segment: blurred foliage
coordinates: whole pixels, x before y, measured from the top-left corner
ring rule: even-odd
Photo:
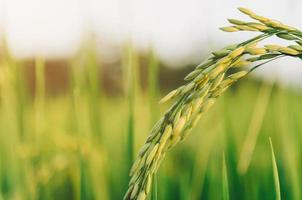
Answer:
[[[100,86],[100,76],[95,51],[87,48],[78,56],[70,61],[70,89],[64,95],[48,96],[45,90],[45,68],[43,59],[37,58],[35,64],[35,94],[32,99],[25,81],[22,64],[14,59],[7,53],[1,61],[0,72],[0,200],[64,199],[97,199],[101,200],[112,199],[121,199],[127,187],[129,162],[132,157],[132,151],[137,152],[147,136],[151,125],[169,105],[156,105],[160,97],[158,67],[158,62],[153,52],[147,57],[148,69],[147,91],[142,92],[140,82],[131,80],[141,78],[135,70],[139,70],[139,62],[132,51],[126,48],[123,72],[129,74],[124,76],[124,95],[107,95]],[[302,137],[301,108],[302,96],[298,92],[275,85],[260,82],[250,78],[241,81],[219,99],[214,108],[203,117],[198,127],[193,130],[191,137],[171,151],[164,162],[157,177],[157,199],[223,199],[223,191],[232,199],[276,199],[271,152],[268,137],[272,138],[280,179],[281,197],[285,199],[301,199],[301,149]],[[170,80],[170,76],[160,78]],[[129,141],[129,133],[133,138]],[[221,158],[224,152],[225,158]]]

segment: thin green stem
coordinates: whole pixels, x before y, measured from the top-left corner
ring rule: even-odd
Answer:
[[[87,69],[86,71],[88,76],[88,80],[89,86],[88,85],[89,95],[89,111],[92,131],[95,138],[98,142],[100,145],[102,142],[102,130],[101,132],[102,124],[101,116],[100,112],[102,89],[100,86],[101,80],[101,71],[98,60],[97,55],[96,48],[91,44],[86,51],[87,51],[86,60],[87,65]]]
[[[35,108],[35,137],[37,144],[39,143],[39,139],[42,134],[44,130],[45,108],[45,63],[43,58],[40,57],[35,59],[35,74],[36,78],[35,87],[35,100],[34,104]]]
[[[157,103],[157,99],[159,91],[158,80],[158,74],[159,66],[158,61],[155,54],[154,54],[153,50],[150,50],[149,56],[148,71],[148,87],[149,103],[150,121],[152,125],[156,120],[158,115]]]

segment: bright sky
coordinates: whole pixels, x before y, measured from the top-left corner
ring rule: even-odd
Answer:
[[[103,53],[112,59],[112,54],[117,53],[121,44],[127,39],[131,38],[137,48],[143,51],[152,46],[163,62],[172,66],[180,66],[186,64],[197,63],[202,60],[204,55],[212,49],[221,47],[226,44],[236,42],[251,36],[245,33],[233,34],[223,33],[216,28],[226,25],[225,18],[246,18],[235,9],[240,6],[247,7],[256,11],[260,14],[281,20],[285,23],[302,28],[301,20],[302,0],[213,0],[209,1],[203,0],[0,0],[0,23],[2,32],[6,35],[10,47],[15,54],[22,57],[37,55],[60,56],[68,56],[77,50],[84,35],[90,30],[96,35],[106,49]],[[299,62],[291,61],[289,66],[286,61],[287,67],[277,67],[274,71],[276,76],[281,75],[284,79],[302,83],[302,68]]]

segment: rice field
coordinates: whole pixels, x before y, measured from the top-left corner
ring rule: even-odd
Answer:
[[[143,143],[153,123],[169,105],[158,105],[159,98],[166,92],[159,84],[158,63],[152,53],[148,58],[148,63],[151,67],[149,72],[148,87],[142,90],[139,79],[140,61],[134,57],[134,52],[127,52],[123,66],[125,92],[119,95],[110,95],[102,90],[98,83],[100,80],[94,72],[99,70],[93,55],[83,63],[75,58],[70,63],[70,87],[67,93],[55,96],[49,96],[45,86],[43,59],[39,58],[35,60],[35,95],[30,95],[22,71],[22,62],[18,62],[8,55],[1,59],[1,91],[0,128],[1,132],[0,159],[0,199],[122,199],[127,187],[130,162]],[[159,171],[153,190],[152,199],[301,199],[301,176],[300,172],[301,160],[301,134],[302,126],[300,122],[302,96],[299,92],[274,84],[262,82],[251,77],[241,81],[219,99],[216,105],[202,119],[189,138],[170,152]]]
[[[101,200],[122,199],[128,187],[130,168],[140,148],[144,143],[152,126],[168,108],[169,104],[158,104],[159,99],[172,88],[177,88],[177,84],[164,84],[175,78],[168,73],[162,74],[164,67],[152,51],[142,59],[129,42],[125,47],[117,67],[120,74],[118,83],[121,91],[115,94],[111,93],[112,86],[103,80],[107,76],[97,51],[89,45],[67,62],[67,90],[53,96],[48,87],[46,61],[42,56],[34,59],[32,75],[32,87],[26,75],[26,65],[24,61],[14,58],[7,49],[3,50],[0,62],[0,200],[72,199],[79,200]],[[250,76],[241,80],[220,97],[212,109],[204,115],[190,136],[170,151],[154,178],[150,200],[171,199],[180,200],[215,199],[245,199],[249,200],[264,199],[270,200],[289,199],[301,199],[301,161],[302,126],[300,122],[302,110],[300,103],[302,99],[301,91],[288,88],[278,83],[270,83]],[[178,84],[183,84],[183,80],[176,77]],[[183,72],[180,77],[188,75]]]

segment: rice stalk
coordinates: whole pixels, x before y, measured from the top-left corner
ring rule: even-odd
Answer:
[[[277,45],[271,46],[258,44],[261,41],[270,37],[275,36],[283,40],[288,40],[296,42],[300,47],[302,44],[302,32],[299,30],[270,19],[260,16],[247,9],[239,8],[239,10],[258,22],[242,22],[242,25],[235,25],[230,27],[232,30],[227,27],[221,29],[225,31],[256,31],[262,34],[238,44],[232,45],[215,52],[207,60],[196,67],[194,71],[189,74],[185,77],[187,83],[174,90],[161,100],[161,104],[175,98],[175,102],[171,107],[157,123],[152,129],[150,134],[140,151],[130,171],[131,178],[128,190],[123,199],[137,199],[142,200],[146,198],[150,191],[147,187],[148,177],[152,177],[157,171],[168,150],[186,138],[191,129],[196,125],[202,115],[215,103],[217,98],[236,82],[245,77],[251,72],[261,66],[276,59],[283,57],[289,57],[302,58],[302,51],[291,46],[283,46]],[[244,65],[238,67],[238,62],[244,63]],[[245,66],[247,62],[251,67]],[[280,37],[280,33],[284,34]],[[257,48],[255,51],[251,49]]]
[[[230,199],[229,190],[228,178],[227,169],[225,155],[223,152],[222,173],[222,186],[223,184],[222,190],[223,200],[228,200]]]
[[[25,122],[24,122],[26,117],[25,115],[25,111],[27,104],[27,100],[28,98],[26,94],[27,93],[26,88],[26,86],[23,74],[23,67],[21,63],[14,58],[9,49],[6,41],[4,40],[2,41],[3,45],[3,56],[1,61],[3,65],[9,67],[11,71],[14,75],[14,82],[12,83],[13,89],[12,91],[15,91],[16,95],[16,100],[23,103],[19,103],[15,105],[17,117],[17,126],[19,138],[21,142],[24,142],[26,135],[25,126]]]
[[[157,104],[156,100],[159,92],[158,91],[158,67],[159,69],[158,61],[153,50],[151,49],[149,53],[148,60],[148,91],[149,105],[150,121],[149,119],[151,126],[155,122],[158,114]],[[153,188],[151,198],[153,200],[157,200],[157,175],[154,175],[153,182]]]
[[[103,139],[102,136],[102,117],[100,114],[100,102],[102,98],[102,88],[100,85],[101,80],[100,75],[101,69],[98,64],[99,64],[100,55],[97,55],[97,51],[96,47],[92,44],[92,40],[88,42],[89,46],[85,49],[86,54],[85,57],[85,63],[87,63],[87,68],[88,88],[86,88],[90,91],[88,93],[89,107],[90,121],[91,121],[90,125],[94,136],[100,145],[101,144]]]
[[[1,61],[0,91],[1,101],[1,112],[5,115],[4,122],[6,124],[5,131],[1,131],[0,135],[1,145],[1,165],[4,169],[5,174],[1,177],[1,181],[5,180],[5,175],[6,173],[7,179],[6,177],[7,185],[7,189],[6,194],[12,195],[16,191],[20,191],[23,195],[27,197],[22,172],[23,170],[18,167],[22,165],[18,156],[15,152],[15,147],[20,144],[19,129],[18,124],[18,120],[17,104],[18,106],[17,96],[15,88],[16,84],[16,77],[14,72],[14,68],[10,67],[8,60],[4,60],[6,61]],[[5,133],[10,133],[10,137]]]
[[[240,174],[245,174],[247,171],[249,167],[252,157],[258,138],[261,127],[263,123],[264,118],[268,105],[272,88],[272,86],[266,86],[263,82],[263,86],[261,86],[256,102],[255,106],[247,133],[247,135],[244,141],[242,149],[240,155],[238,163],[237,169]]]
[[[37,144],[39,144],[40,137],[42,134],[44,130],[45,112],[45,62],[43,58],[39,57],[35,59],[35,74],[36,78],[35,83],[35,99],[34,103],[35,109],[35,139]]]
[[[220,124],[216,126],[206,134],[204,135],[200,135],[197,140],[201,142],[195,154],[194,162],[192,172],[192,178],[189,195],[188,199],[201,199],[202,193],[201,191],[203,191],[206,174],[210,160],[210,156],[213,150],[215,142],[219,136],[218,132],[220,132],[223,128],[221,124]],[[198,127],[202,126],[199,123]],[[205,141],[204,138],[208,138]]]
[[[71,123],[72,130],[76,133],[79,138],[83,139],[89,137],[87,127],[84,121],[85,116],[84,111],[83,101],[85,103],[86,98],[83,87],[84,87],[84,77],[82,76],[83,72],[81,56],[78,57],[71,61],[72,78],[72,92],[71,96],[73,108],[72,106],[72,125]],[[89,184],[88,170],[88,166],[87,159],[85,159],[84,154],[81,148],[76,148],[77,156],[78,171],[76,179],[76,187],[77,199],[91,199],[91,194]]]
[[[272,159],[273,172],[274,178],[275,190],[276,196],[276,200],[281,200],[280,183],[279,178],[278,169],[277,165],[274,151],[272,141],[270,137],[269,139],[270,144]]]
[[[149,54],[148,67],[148,87],[149,103],[150,121],[152,124],[157,121],[156,120],[158,115],[157,101],[157,98],[159,93],[158,78],[158,74],[159,66],[158,61],[155,54],[153,50],[150,50]]]
[[[21,161],[16,153],[16,147],[25,143],[28,142],[27,128],[25,121],[28,117],[26,111],[28,105],[27,84],[24,83],[25,81],[24,73],[22,63],[15,58],[11,53],[5,40],[2,40],[3,49],[0,63],[1,67],[1,79],[0,83],[1,95],[1,108],[4,113],[7,127],[1,135],[2,145],[3,145],[2,149],[3,151],[0,156],[3,161],[2,163],[5,170],[1,181],[5,180],[5,175],[10,177],[8,180],[7,192],[12,194],[17,191],[21,195],[29,199],[35,198],[36,190],[32,187],[30,173],[29,168],[31,167],[31,163],[26,160]],[[23,166],[23,168],[18,168],[18,166]],[[8,138],[7,133],[10,133]]]
[[[129,162],[130,160],[129,166],[131,165],[130,163],[133,162],[134,158],[133,159],[134,151],[134,123],[135,125],[134,117],[135,111],[134,107],[135,99],[135,86],[136,76],[135,78],[136,70],[134,60],[134,52],[133,48],[129,43],[128,45],[125,53],[126,55],[125,62],[124,64],[126,68],[127,72],[127,96],[129,113],[128,117],[127,144],[127,158]]]
[[[153,187],[151,199],[153,200],[157,200],[158,198],[158,187],[157,189],[158,183],[157,176],[158,175],[154,174],[153,180],[152,186],[153,184]],[[149,182],[152,182],[151,177],[148,179],[150,179]],[[151,187],[151,184],[150,186],[146,185],[148,186],[146,187]],[[149,188],[148,190],[150,190]]]

